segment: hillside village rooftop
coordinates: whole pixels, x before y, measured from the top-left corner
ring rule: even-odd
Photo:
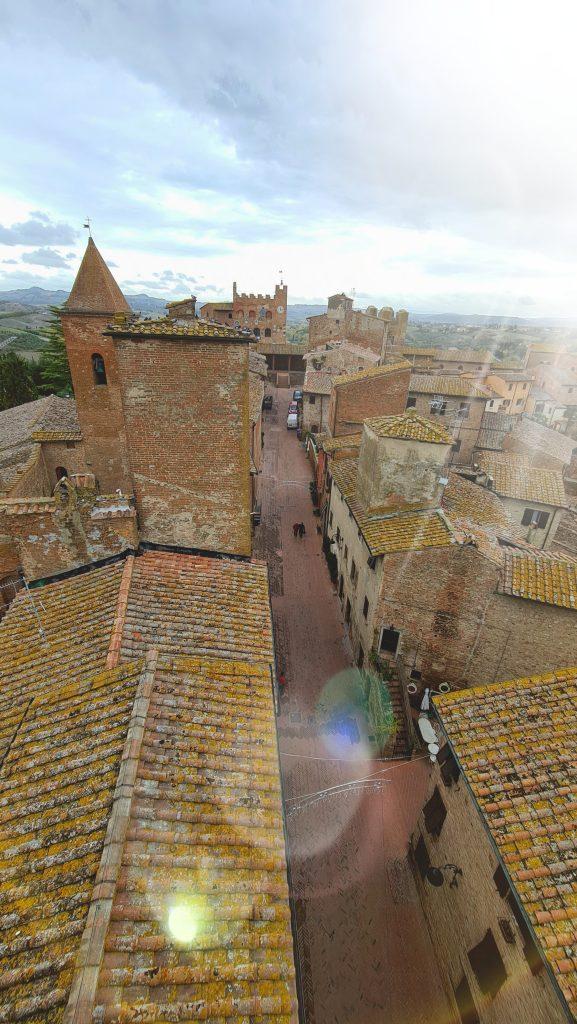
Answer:
[[[575,727],[577,716],[577,668],[566,668],[551,673],[467,689],[433,698],[444,730],[471,789],[479,811],[492,836],[508,874],[572,1013],[577,1016],[577,883],[575,845],[577,826],[577,802],[574,795],[577,782],[577,743]]]
[[[561,472],[554,470],[533,468],[526,456],[508,452],[480,452],[477,457],[480,468],[493,479],[495,491],[500,495],[522,501],[529,501],[561,507],[565,507],[567,503]]]
[[[409,388],[410,392],[446,395],[460,397],[483,398],[487,399],[495,397],[495,393],[489,388],[478,383],[470,378],[456,376],[412,374]]]

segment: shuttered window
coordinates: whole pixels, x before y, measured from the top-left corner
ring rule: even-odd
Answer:
[[[482,993],[495,997],[507,978],[505,967],[491,929],[489,929],[480,943],[468,952],[468,958]]]
[[[447,812],[438,787],[435,787],[433,794],[424,807],[424,815],[426,830],[432,835],[436,837],[440,835]]]

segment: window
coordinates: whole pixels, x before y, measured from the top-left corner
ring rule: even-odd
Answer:
[[[351,604],[349,599],[347,598],[345,610],[345,621],[347,624],[350,623],[351,615]]]
[[[364,651],[362,647],[360,645],[357,660],[357,665],[359,669],[362,669],[364,662]]]
[[[524,398],[522,397],[516,400],[516,405],[519,406],[523,404],[524,400]]]
[[[310,395],[309,396],[309,403],[310,405],[314,405],[316,402],[316,395],[312,394]]]
[[[450,787],[453,783],[458,781],[460,773],[459,767],[448,743],[445,743],[441,748],[437,756],[437,759],[440,766],[441,774],[442,779],[446,787]]]
[[[255,310],[249,310],[248,314],[249,318],[254,318],[256,317],[256,313]]]
[[[107,384],[107,378],[104,360],[102,356],[98,353],[94,353],[92,356],[92,366],[94,383],[98,386]]]
[[[344,583],[343,575],[341,574],[339,578],[339,596],[341,599],[343,595]]]
[[[229,312],[228,314],[228,318],[231,319],[232,319],[232,315],[233,316],[232,312]]]
[[[333,524],[333,513],[331,509],[329,516],[329,525],[332,526]]]
[[[522,519],[522,525],[528,526],[535,528],[543,529],[546,527],[550,513],[530,508],[525,508]]]
[[[421,877],[424,878],[430,866],[430,858],[424,838],[420,836],[413,853],[415,864]]]
[[[461,448],[461,439],[455,439],[453,442],[451,447],[453,452],[459,452]]]
[[[351,565],[351,582],[355,584],[357,577],[357,569],[356,564],[354,559],[353,558]]]
[[[345,563],[347,562],[348,558],[348,547],[349,546],[345,545],[344,550],[344,559]]]
[[[433,414],[444,415],[446,411],[447,407],[447,402],[443,400],[432,400],[430,403],[430,412]]]
[[[527,383],[523,383],[522,388],[523,390],[527,390],[528,386],[528,384]]]
[[[460,1016],[461,1024],[480,1024],[480,1020],[476,1010],[469,984],[464,974],[456,989],[454,990],[455,998]]]
[[[470,403],[465,402],[461,402],[459,406],[458,414],[463,418],[468,418],[470,411]]]
[[[340,527],[337,527],[336,536],[337,544],[339,544],[341,539]]]
[[[447,812],[438,787],[435,787],[432,796],[425,805],[423,810],[426,829],[432,836],[437,837],[440,835]]]
[[[494,882],[500,897],[505,900],[516,922],[523,940],[523,953],[533,974],[539,973],[543,966],[543,962],[534,940],[532,932],[514,893],[511,889],[506,875],[501,865],[498,866],[493,876]]]
[[[416,407],[416,397],[414,396],[409,396],[407,399],[406,408],[412,408]]]
[[[257,338],[260,337],[260,329],[255,327],[253,332],[254,334]]]
[[[265,318],[268,320],[272,319],[272,312],[269,310],[267,310],[265,314]]]
[[[65,442],[67,450],[68,449],[71,449],[75,448],[75,442],[73,441],[67,441]]]
[[[269,328],[265,328],[264,336],[270,338],[271,336],[271,329]]]
[[[382,630],[380,644],[380,651],[388,652],[394,654],[396,654],[398,647],[400,637],[400,633],[392,627],[391,628]]]
[[[68,472],[66,468],[62,466],[57,466],[55,470],[56,480],[58,481],[64,478],[68,477]]]
[[[363,609],[363,616],[366,620],[368,618],[369,604],[368,598],[365,596],[364,600]]]
[[[509,393],[513,388],[513,386],[510,382],[508,385],[508,389]]]
[[[495,996],[505,981],[507,976],[503,961],[491,930],[489,929],[480,943],[468,952],[468,958],[482,993]]]

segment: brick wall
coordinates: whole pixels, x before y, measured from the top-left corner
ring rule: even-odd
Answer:
[[[48,496],[51,492],[50,480],[43,457],[40,444],[38,444],[35,452],[24,469],[18,474],[7,495],[14,498],[31,495],[42,496]]]
[[[119,369],[131,473],[142,538],[150,541],[245,555],[251,554],[250,512],[248,346],[242,343],[229,343],[221,339],[206,342],[182,336],[175,338],[117,338],[116,358]]]
[[[401,414],[405,411],[411,370],[407,368],[341,385],[333,388],[328,417],[329,432],[334,436],[338,436],[357,432],[365,419],[376,416]]]
[[[17,553],[18,561],[28,579],[32,580],[60,572],[137,547],[138,535],[134,510],[122,513],[115,512],[113,505],[109,510],[92,494],[70,504],[55,498],[21,501],[0,502],[0,534],[10,538],[12,551]]]
[[[113,339],[102,334],[112,317],[105,315],[85,315],[64,312],[61,318],[71,372],[79,420],[85,445],[86,469],[94,474],[103,493],[112,492],[119,488],[125,493],[131,493],[131,484],[127,459],[121,391]],[[95,384],[91,357],[93,353],[100,353],[104,359],[107,381],[106,385]]]
[[[276,286],[274,295],[264,294],[241,293],[236,290],[236,283],[233,283],[233,322],[238,322],[241,327],[258,331],[258,336],[263,340],[269,339],[272,341],[282,343],[286,341],[286,326],[288,290],[286,285]]]
[[[381,627],[393,626],[401,632],[400,651],[407,670],[418,669],[426,680],[434,684],[445,680],[455,686],[476,685],[550,671],[560,664],[574,664],[576,652],[577,611],[495,593],[500,567],[471,545],[456,546],[384,556],[380,595],[373,622],[373,642],[378,645]]]
[[[19,577],[20,571],[20,564],[17,549],[11,536],[3,533],[0,537],[0,619],[4,613],[16,594],[16,589],[13,585]]]
[[[395,317],[390,309],[388,319],[358,310],[352,310],[341,307],[343,315],[335,316],[335,310],[328,314],[323,314],[309,318],[309,348],[315,348],[331,340],[345,339],[362,348],[368,349],[380,356],[389,354],[393,351],[398,350],[404,343],[406,332],[408,316],[405,311],[399,311]]]
[[[462,776],[448,788],[444,784],[436,768],[431,774],[429,796],[437,784],[447,812],[439,837],[428,834],[422,814],[410,844],[413,850],[421,836],[424,840],[432,866],[455,864],[464,872],[453,887],[449,884],[452,877],[451,869],[445,872],[446,882],[440,887],[435,887],[422,878],[416,866],[414,871],[421,900],[446,988],[455,1001],[455,991],[465,974],[481,1024],[508,1024],[525,1021],[535,1024],[562,1024],[567,1020],[547,971],[543,969],[534,976],[523,952],[524,940],[507,903],[500,897],[493,879],[499,860],[483,826],[473,799]],[[508,976],[494,998],[482,992],[467,955],[484,937],[490,928]],[[503,919],[508,921],[515,939],[514,943],[506,942],[498,922]]]
[[[42,441],[42,454],[51,494],[57,482],[56,467],[64,467],[69,475],[87,472],[85,449],[83,441],[73,441],[69,442],[59,441]],[[37,494],[41,493],[36,491],[29,493]]]

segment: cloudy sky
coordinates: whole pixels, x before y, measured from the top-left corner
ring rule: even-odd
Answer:
[[[270,291],[282,270],[291,301],[323,301],[330,292],[355,289],[359,306],[373,301],[425,312],[446,311],[575,316],[577,312],[577,62],[574,55],[577,10],[574,2],[525,0],[199,0],[3,0],[0,11],[0,289],[30,286],[69,287],[85,244],[84,218],[90,214],[94,238],[124,289],[171,297],[194,292],[205,298],[229,296],[233,278],[242,290]]]

